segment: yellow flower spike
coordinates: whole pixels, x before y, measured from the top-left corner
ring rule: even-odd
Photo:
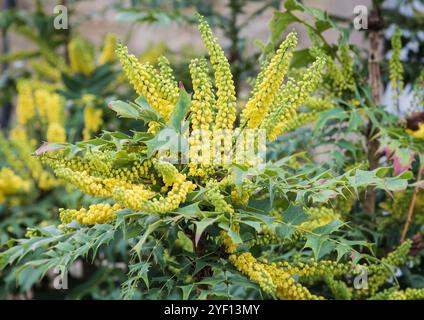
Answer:
[[[342,70],[342,74],[344,79],[344,83],[345,85],[344,89],[349,89],[347,90],[353,91],[355,86],[354,73],[353,68],[354,70],[353,61],[350,52],[349,46],[348,45],[344,45],[340,50],[340,57]]]
[[[176,103],[179,97],[179,89],[177,81],[173,75],[173,71],[170,65],[169,61],[165,56],[161,56],[158,60],[158,64],[160,73],[159,74],[160,82],[162,85],[162,90],[164,98],[172,104]]]
[[[56,82],[60,82],[61,80],[61,71],[57,68],[56,68],[44,59],[36,59],[38,60],[31,61],[30,64],[31,66],[38,75],[42,78],[46,77]]]
[[[289,80],[277,96],[272,105],[269,113],[262,123],[261,128],[267,130],[267,135],[270,140],[275,140],[278,135],[285,130],[285,126],[287,123],[296,113],[297,108],[305,102],[308,97],[315,89],[321,79],[321,74],[326,62],[326,57],[318,57],[311,67],[306,70],[301,80],[297,81]]]
[[[186,199],[188,193],[196,188],[196,185],[190,181],[186,181],[184,175],[181,175],[179,179],[173,184],[171,191],[169,191],[166,197],[161,197],[152,201],[148,201],[143,204],[142,209],[145,211],[155,213],[167,213],[172,211],[178,208]]]
[[[51,142],[62,143],[66,142],[66,132],[64,127],[60,124],[56,122],[55,122],[48,124],[47,135],[47,141]]]
[[[30,181],[28,181],[17,175],[14,171],[6,167],[0,168],[0,204],[4,203],[8,196],[12,195],[23,194],[30,191],[31,185]]]
[[[91,75],[95,68],[93,47],[92,49],[91,45],[87,41],[79,37],[75,37],[77,38],[72,39],[68,45],[69,58],[72,71],[81,73],[87,76]]]
[[[274,56],[266,67],[263,76],[263,80],[258,84],[257,88],[254,92],[253,96],[249,99],[244,108],[242,115],[243,122],[247,122],[248,128],[257,128],[265,117],[278,91],[288,69],[292,54],[291,50],[295,48],[297,44],[297,38],[296,33],[292,32],[287,37],[282,43]]]
[[[217,89],[216,96],[217,94],[217,111],[214,129],[232,129],[236,118],[236,96],[234,83],[229,63],[222,48],[219,44],[217,39],[213,37],[212,30],[206,21],[203,16],[199,15],[199,30],[204,43],[210,54],[210,60],[214,69],[215,77],[215,85]]]
[[[201,164],[207,165],[210,161],[210,150],[206,150],[203,139],[210,139],[211,135],[211,126],[213,122],[213,109],[215,105],[215,98],[212,87],[212,82],[208,74],[208,67],[205,59],[193,59],[190,64],[190,72],[192,80],[194,92],[190,108],[191,114],[192,133],[189,140],[190,146],[190,165],[190,175],[195,176],[203,176],[207,173],[200,167],[204,167]]]
[[[402,63],[400,59],[400,55],[402,47],[401,35],[401,31],[398,27],[391,39],[392,50],[392,54],[389,62],[390,72],[389,76],[392,89],[394,93],[394,99],[397,99],[403,90],[404,82],[404,75],[403,77],[404,69]]]
[[[224,196],[221,192],[221,187],[219,183],[215,181],[212,180],[207,183],[206,188],[206,198],[215,208],[216,212],[233,214],[234,212],[234,208],[226,201]]]
[[[125,180],[114,178],[105,178],[97,177],[89,175],[86,171],[74,171],[70,169],[65,167],[66,168],[59,168],[55,170],[56,176],[72,184],[83,192],[94,196],[101,197],[109,197],[113,195],[113,190],[120,187],[129,188],[133,185]]]
[[[12,141],[19,141],[24,142],[28,141],[28,137],[27,133],[26,128],[20,125],[18,125],[11,129],[9,135],[9,139]]]
[[[103,117],[103,111],[90,105],[84,108],[84,125],[83,136],[84,140],[87,140],[91,138],[93,134],[99,131],[103,122],[102,115]]]
[[[246,275],[251,280],[257,283],[261,288],[265,292],[280,299],[289,300],[314,300],[323,299],[323,298],[310,293],[308,289],[295,281],[292,275],[291,275],[283,269],[275,264],[270,264],[266,261],[262,262],[258,261],[249,251],[238,255],[234,254],[229,255],[229,260],[237,270]]]
[[[163,181],[164,182],[166,186],[170,186],[181,179],[181,175],[175,166],[168,162],[162,161],[156,161],[155,163],[154,161],[154,166],[158,172],[162,177]]]
[[[64,103],[63,99],[59,94],[55,93],[51,93],[48,99],[47,104],[48,111],[47,115],[47,119],[49,123],[53,123],[55,122],[63,124],[64,122]]]
[[[165,89],[162,88],[158,72],[153,67],[153,66],[147,63],[141,64],[135,56],[128,53],[128,48],[119,44],[116,51],[117,55],[121,62],[124,72],[137,93],[137,94],[142,95],[146,98],[149,104],[162,115],[165,119],[169,119],[171,113],[173,109],[172,103],[166,100],[164,96]]]
[[[117,44],[117,39],[116,34],[112,33],[108,33],[105,38],[103,48],[99,58],[99,64],[103,64],[115,61],[115,52]]]
[[[190,64],[190,72],[192,80],[194,93],[190,109],[192,113],[192,120],[191,122],[193,130],[199,129],[204,130],[210,130],[213,122],[212,115],[213,117],[213,110],[215,103],[215,99],[212,88],[212,82],[208,75],[208,67],[205,59],[193,59]]]
[[[17,87],[18,96],[17,101],[16,112],[17,120],[19,125],[24,125],[30,120],[36,116],[35,110],[35,103],[32,88],[30,82],[26,80],[22,80],[18,82]]]
[[[47,107],[47,102],[49,98],[50,93],[47,89],[41,88],[36,90],[35,89],[34,95],[36,108],[40,117],[44,120],[47,121],[47,116],[49,112],[48,108]]]
[[[155,195],[155,193],[149,190],[145,189],[145,187],[141,185],[137,185],[130,188],[115,188],[113,192],[113,198],[121,205],[126,208],[134,209],[135,210],[139,210],[143,208],[144,203]]]
[[[84,159],[80,157],[76,156],[69,159],[67,157],[60,149],[58,152],[53,152],[45,153],[39,156],[40,161],[45,164],[49,165],[52,169],[57,170],[65,169],[69,170],[75,174],[90,175],[97,179],[104,179],[104,183],[110,185],[113,190],[113,184],[119,183],[119,187],[126,183],[125,185],[132,185],[132,183],[138,183],[142,179],[150,179],[150,171],[152,164],[150,160],[146,160],[142,162],[136,161],[129,167],[125,169],[121,168],[113,168],[113,158],[108,153],[96,152],[87,153]]]
[[[69,224],[74,220],[81,224],[86,224],[90,225],[99,224],[107,224],[112,222],[116,217],[116,212],[121,209],[120,205],[116,204],[112,205],[99,203],[99,204],[90,205],[88,210],[84,208],[79,209],[81,210],[69,209],[59,209],[60,219],[63,224]]]

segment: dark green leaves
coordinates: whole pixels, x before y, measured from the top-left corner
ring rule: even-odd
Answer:
[[[309,234],[306,236],[307,240],[306,243],[304,247],[305,248],[311,248],[312,251],[316,260],[318,260],[335,249],[336,246],[334,242],[331,241],[329,236],[325,234],[323,235]]]
[[[196,229],[195,240],[195,244],[197,245],[199,241],[202,234],[207,227],[211,225],[218,220],[216,219],[218,218],[212,219],[213,218],[209,218],[204,220],[199,221],[195,221]]]
[[[339,230],[344,224],[339,220],[337,219],[332,221],[326,225],[316,228],[312,232],[307,234],[306,237],[307,240],[305,244],[304,248],[311,248],[315,258],[318,260],[335,249],[337,243],[330,238],[330,234],[331,234]]]

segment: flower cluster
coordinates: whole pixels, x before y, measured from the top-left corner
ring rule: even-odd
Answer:
[[[119,204],[109,205],[111,204],[94,204],[89,206],[89,209],[82,208],[78,210],[70,209],[59,209],[60,217],[61,222],[66,225],[70,223],[74,220],[81,224],[85,224],[89,225],[109,223],[114,220],[116,216],[116,212],[121,208]]]
[[[267,135],[270,140],[275,140],[278,135],[284,132],[288,121],[296,114],[296,110],[305,102],[310,94],[315,90],[321,79],[321,74],[326,62],[326,58],[322,57],[318,57],[311,67],[305,72],[300,80],[296,81],[293,79],[289,80],[276,97],[270,109],[269,113],[260,126],[267,131]]]
[[[171,93],[176,89],[170,88],[172,82],[168,80],[165,84],[161,83],[161,78],[165,77],[169,79],[169,70],[165,68],[165,75],[161,76],[160,72],[154,68],[150,63],[142,63],[133,55],[128,54],[128,48],[119,44],[116,52],[119,59],[120,59],[124,72],[137,93],[144,96],[152,107],[162,115],[165,119],[169,119],[171,113],[174,107],[175,100],[168,100],[169,98],[176,99]]]
[[[238,270],[244,274],[251,280],[259,284],[262,290],[273,296],[286,300],[314,300],[321,299],[323,298],[312,294],[308,289],[298,282],[286,271],[275,263],[268,263],[265,261],[258,261],[250,252],[238,254],[234,254],[230,255],[229,260]]]
[[[326,74],[323,80],[323,85],[327,90],[327,92],[336,95],[341,96],[343,92],[348,91],[353,91],[355,87],[355,82],[353,68],[353,61],[350,52],[349,46],[345,45],[340,47],[339,52],[339,63],[329,58],[326,63]],[[316,55],[318,56],[322,54],[320,50],[316,48],[312,48],[311,51],[312,55]]]
[[[229,62],[228,61],[223,50],[219,44],[217,39],[213,36],[212,31],[206,21],[202,16],[199,16],[199,31],[206,47],[209,51],[210,56],[210,60],[214,69],[217,101],[216,102],[216,116],[214,129],[232,129],[236,118],[236,96],[234,84]]]
[[[263,73],[263,78],[261,82],[257,84],[256,90],[254,87],[254,94],[251,99],[247,102],[243,110],[243,118],[247,123],[250,128],[256,128],[261,124],[273,102],[279,90],[281,84],[288,69],[289,63],[292,56],[292,50],[297,46],[297,37],[295,33],[290,33],[282,43],[269,63]]]
[[[105,38],[103,48],[99,57],[99,63],[102,64],[108,63],[114,61],[115,57],[115,52],[117,43],[117,39],[115,34],[111,33],[108,33]]]
[[[28,81],[22,81],[19,82],[17,86],[18,94],[17,104],[16,108],[17,116],[17,120],[19,125],[24,125],[35,116],[36,113],[33,93],[31,85]]]
[[[31,120],[37,119],[44,128],[46,128],[44,134],[48,141],[61,143],[66,141],[66,134],[64,126],[64,102],[60,95],[54,92],[52,87],[46,83],[31,83],[25,80],[18,83],[18,102],[16,112],[18,124],[11,132],[19,133],[21,141],[27,136],[27,131],[32,131],[34,126],[30,126],[28,122]]]
[[[231,214],[234,213],[234,208],[227,202],[223,193],[222,190],[225,186],[224,181],[224,183],[211,180],[207,183],[206,188],[207,189],[206,194],[206,198],[214,207],[216,212],[220,212],[229,213]]]
[[[396,287],[393,287],[380,292],[369,298],[369,300],[423,300],[424,298],[424,289],[407,288],[406,290],[400,290]]]
[[[165,56],[161,56],[158,58],[159,76],[160,82],[162,85],[162,90],[164,98],[170,102],[171,104],[175,104],[178,99],[179,95],[178,85],[176,80],[173,74],[173,71],[169,60]]]
[[[31,182],[24,179],[17,175],[10,168],[4,167],[0,169],[0,205],[6,201],[6,196],[14,195],[19,194],[25,193],[29,191],[31,187]]]
[[[91,75],[95,68],[94,54],[94,50],[88,42],[82,38],[76,37],[71,40],[68,45],[69,58],[72,71],[81,73],[87,76]]]
[[[93,133],[96,133],[100,128],[103,122],[102,118],[103,114],[102,110],[94,107],[91,105],[89,105],[84,108],[84,123],[83,138],[88,140],[92,137]]]
[[[400,95],[403,89],[403,75],[404,71],[402,63],[400,59],[400,53],[402,48],[401,33],[401,29],[397,29],[391,39],[392,50],[392,54],[389,62],[390,72],[390,81],[394,95],[395,99]]]
[[[215,103],[215,97],[212,89],[212,82],[208,74],[208,67],[206,59],[193,59],[190,64],[190,72],[192,80],[194,93],[190,109],[192,116],[191,120],[192,128],[192,134],[189,141],[190,145],[190,158],[193,159],[189,165],[190,167],[190,175],[195,176],[206,176],[204,165],[203,168],[197,163],[206,163],[206,159],[210,158],[210,149],[207,144],[204,143],[203,138],[207,139],[211,139],[211,124],[213,121],[213,115]]]
[[[47,140],[50,142],[54,142],[61,143],[66,142],[66,134],[65,130],[63,126],[56,122],[49,124],[49,125],[47,129]]]

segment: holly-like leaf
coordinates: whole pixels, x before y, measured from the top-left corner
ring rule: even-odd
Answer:
[[[282,220],[284,224],[280,224],[274,229],[278,237],[284,238],[288,238],[292,236],[296,230],[296,226],[308,220],[309,216],[304,212],[301,206],[294,206],[291,204],[286,211],[283,212]]]
[[[329,236],[324,234],[325,235],[307,234],[306,236],[307,240],[305,244],[304,248],[310,248],[314,254],[314,258],[317,260],[321,259],[324,256],[334,250],[336,246],[334,242],[330,240]]]
[[[194,286],[194,284],[190,284],[188,285],[182,286],[178,286],[182,291],[183,297],[182,295],[182,300],[188,300],[191,292]]]
[[[314,233],[319,234],[328,235],[340,229],[344,224],[343,222],[338,219],[336,219],[323,226],[321,226],[313,230]]]
[[[117,113],[118,116],[123,118],[140,119],[140,112],[138,108],[134,105],[124,102],[120,100],[116,100],[118,101],[113,101],[108,104],[108,107]]]
[[[139,118],[143,120],[147,123],[153,121],[158,122],[163,124],[165,123],[163,118],[158,111],[157,111],[151,107],[144,96],[140,96],[134,101],[136,103],[132,105],[137,108],[139,111]]]

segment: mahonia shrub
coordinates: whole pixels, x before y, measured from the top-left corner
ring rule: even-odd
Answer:
[[[130,134],[121,132],[105,132],[98,137],[73,144],[46,143],[35,152],[37,159],[52,168],[56,176],[99,200],[88,207],[59,209],[59,225],[38,228],[26,239],[17,240],[15,244],[0,254],[0,267],[16,279],[18,284],[28,289],[52,268],[58,267],[63,273],[79,258],[108,259],[104,250],[114,246],[130,255],[124,280],[117,279],[122,297],[150,299],[167,298],[200,299],[225,298],[333,299],[423,298],[423,289],[400,288],[391,281],[396,275],[396,269],[410,262],[409,252],[412,244],[409,239],[380,259],[372,255],[373,244],[348,231],[348,222],[330,200],[356,193],[358,189],[369,186],[396,193],[407,188],[409,173],[392,177],[390,168],[380,168],[367,172],[356,165],[341,175],[316,165],[302,155],[294,154],[269,162],[263,157],[267,141],[271,141],[303,122],[298,109],[304,105],[326,105],[317,93],[327,74],[339,70],[329,61],[330,57],[317,50],[315,60],[305,69],[288,70],[297,42],[297,33],[290,33],[264,65],[246,103],[237,101],[230,65],[218,41],[204,18],[199,15],[199,32],[209,53],[209,60],[203,57],[192,60],[189,66],[193,90],[191,97],[176,80],[168,60],[161,56],[157,67],[149,63],[142,63],[121,44],[116,51],[128,79],[139,96],[134,102],[114,101],[108,105],[120,117],[133,119],[145,124],[136,126]],[[28,277],[30,271],[37,276]]]

